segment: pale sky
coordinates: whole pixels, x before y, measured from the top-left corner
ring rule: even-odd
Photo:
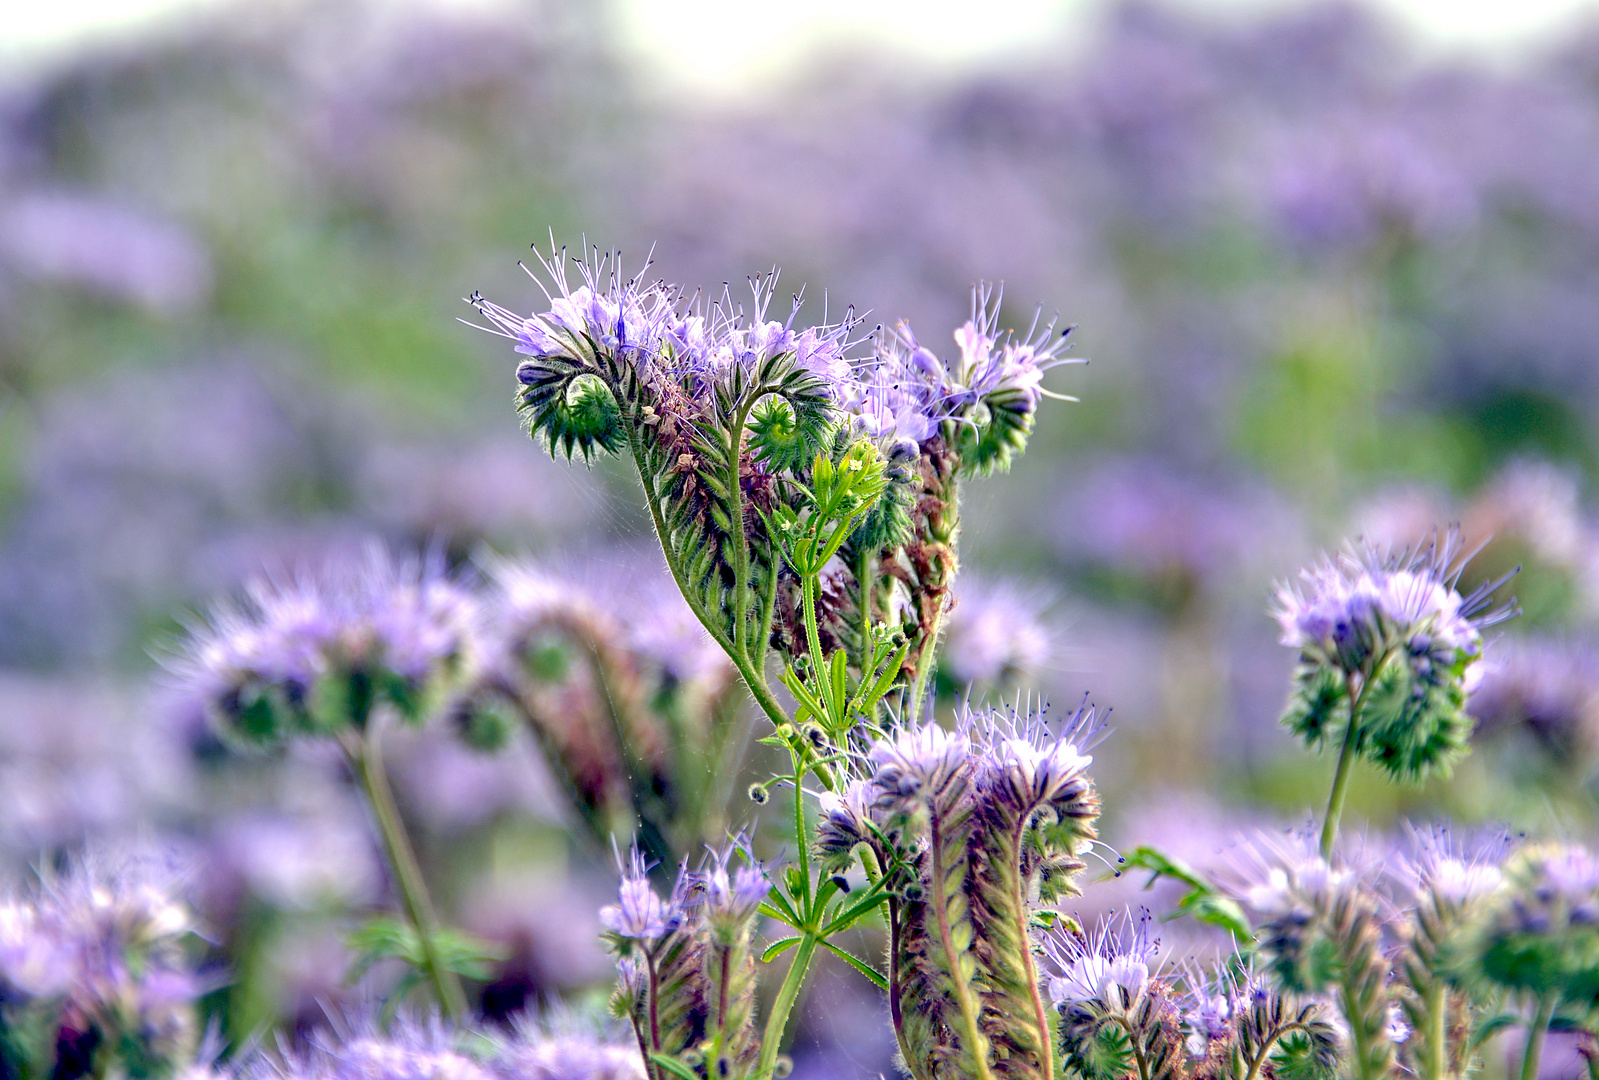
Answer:
[[[618,19],[617,40],[666,91],[729,95],[781,81],[823,49],[843,42],[858,51],[880,49],[946,69],[982,63],[998,54],[1012,54],[1060,39],[1060,33],[1097,10],[1094,0],[858,0],[612,0]],[[196,14],[242,4],[293,7],[319,0],[71,0],[64,4],[30,0],[0,0],[0,71],[47,61],[89,44],[178,26]],[[1480,50],[1503,55],[1551,39],[1582,16],[1599,13],[1599,0],[1371,0],[1440,48]],[[1175,0],[1184,6],[1234,13],[1284,7],[1304,0]],[[386,0],[387,4],[405,3],[486,10],[533,3],[539,0]]]

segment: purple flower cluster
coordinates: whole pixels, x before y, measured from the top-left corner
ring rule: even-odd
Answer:
[[[261,1076],[276,1076],[288,1080],[646,1080],[647,1073],[635,1047],[602,1030],[584,1030],[581,1025],[559,1017],[548,1023],[523,1022],[510,1034],[448,1027],[437,1020],[403,1016],[383,1027],[369,1019],[345,1020],[343,1035],[317,1032],[308,1052],[281,1057],[253,1056],[223,1073],[230,1080],[247,1080]]]
[[[946,638],[940,660],[941,668],[955,688],[980,687],[1005,687],[1043,674],[1059,654],[1059,631],[1045,618],[1045,599],[1017,582],[986,580],[966,574],[960,580],[956,602],[946,619]]]
[[[110,1070],[123,1055],[173,1067],[190,1061],[199,1034],[194,1004],[206,987],[196,975],[187,953],[194,927],[190,913],[171,888],[173,872],[163,859],[151,856],[118,861],[90,860],[29,893],[0,900],[0,1022],[13,1034],[5,1049],[10,1065],[29,1070],[54,1059],[58,1041],[84,1039]]]
[[[521,316],[476,294],[468,299],[491,323],[491,331],[513,341],[515,351],[530,357],[518,371],[525,385],[543,379],[541,362],[563,361],[596,371],[603,360],[625,365],[647,382],[656,375],[705,388],[724,382],[736,371],[748,376],[766,364],[788,356],[794,367],[814,375],[836,396],[849,384],[853,363],[847,356],[857,321],[851,310],[841,322],[795,330],[802,297],[796,294],[790,316],[782,323],[766,318],[779,278],[776,271],[750,278],[751,304],[747,310],[725,284],[720,295],[706,303],[663,281],[648,283],[622,277],[619,253],[594,254],[576,262],[581,283],[574,288],[565,248],[538,258],[548,281],[530,273],[545,294],[549,307],[545,313]]]
[[[475,662],[482,621],[478,599],[463,581],[447,573],[439,556],[397,558],[375,544],[359,559],[332,562],[315,572],[302,571],[286,577],[259,579],[251,583],[242,602],[219,604],[205,624],[199,625],[173,666],[190,690],[231,719],[268,694],[278,698],[291,714],[304,709],[315,689],[327,679],[391,679],[401,690],[419,697],[442,690]]]
[[[858,417],[864,429],[874,437],[922,443],[931,438],[946,421],[960,421],[980,400],[1020,416],[1030,416],[1044,396],[1062,397],[1042,388],[1043,377],[1051,368],[1085,361],[1063,356],[1070,330],[1057,335],[1055,321],[1041,324],[1037,314],[1027,334],[1018,337],[998,329],[1000,294],[983,284],[973,288],[971,318],[953,333],[957,351],[947,362],[920,341],[905,321],[875,337],[875,362],[864,370],[846,409]]]
[[[1043,949],[1057,970],[1048,979],[1048,993],[1056,1004],[1097,1002],[1113,1009],[1126,1009],[1140,997],[1157,967],[1161,941],[1151,934],[1152,915],[1147,908],[1140,908],[1136,918],[1130,911],[1101,921],[1092,932],[1060,930],[1043,938]]]
[[[698,923],[702,919],[723,929],[745,927],[770,889],[766,868],[752,856],[743,838],[710,852],[699,869],[680,868],[671,896],[663,901],[650,882],[643,855],[634,848],[622,873],[617,903],[600,909],[600,923],[623,957],[630,954],[632,944],[647,951],[672,932]],[[735,857],[741,860],[741,865],[732,865]]]
[[[1276,617],[1282,629],[1282,643],[1346,673],[1364,673],[1400,646],[1435,658],[1444,668],[1475,660],[1481,653],[1483,629],[1511,616],[1511,606],[1489,611],[1490,595],[1502,582],[1483,585],[1463,597],[1455,588],[1464,566],[1458,533],[1453,532],[1417,550],[1381,553],[1370,547],[1324,559],[1318,566],[1302,572],[1303,585],[1278,587]]]

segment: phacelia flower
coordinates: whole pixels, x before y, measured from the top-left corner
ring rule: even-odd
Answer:
[[[902,808],[914,802],[922,792],[935,793],[944,787],[957,772],[967,767],[971,754],[971,742],[966,734],[947,731],[934,722],[929,721],[920,725],[909,726],[876,742],[868,752],[868,759],[876,767],[871,782],[877,790],[880,806]]]
[[[1300,662],[1283,724],[1314,746],[1343,743],[1395,777],[1411,780],[1447,774],[1466,750],[1473,722],[1463,709],[1481,673],[1482,630],[1514,614],[1513,604],[1489,611],[1490,596],[1504,580],[1483,584],[1464,597],[1455,588],[1464,566],[1457,529],[1417,551],[1383,555],[1370,548],[1327,560],[1303,574],[1305,589],[1279,588],[1276,615],[1283,630],[1282,642],[1299,650]]]
[[[562,360],[585,366],[595,366],[602,357],[625,363],[647,375],[672,327],[678,300],[677,292],[663,283],[647,283],[623,275],[618,252],[599,253],[597,249],[580,259],[569,259],[565,248],[553,249],[549,256],[537,255],[544,277],[528,272],[544,293],[549,306],[545,313],[522,316],[474,294],[469,300],[490,323],[490,331],[513,341],[515,351],[530,357],[517,372],[523,384],[539,380],[544,362]],[[569,273],[574,262],[581,282],[575,288]]]
[[[1015,708],[963,714],[962,729],[972,732],[981,750],[978,767],[980,785],[988,789],[1002,789],[1009,800],[1026,809],[1067,800],[1087,792],[1092,786],[1086,772],[1094,759],[1086,752],[1105,735],[1105,726],[1092,706],[1079,709],[1052,730],[1043,711],[1025,711]]]
[[[437,554],[399,559],[375,544],[358,560],[335,560],[316,570],[251,582],[242,601],[217,605],[207,623],[196,628],[174,667],[189,688],[241,733],[262,740],[298,731],[314,731],[361,719],[358,713],[384,694],[410,716],[429,695],[443,691],[473,660],[479,636],[479,607],[475,596],[465,583],[447,573]],[[353,690],[350,680],[359,680],[367,690]]]
[[[956,692],[970,685],[988,687],[1003,686],[1040,673],[1055,657],[1057,632],[1046,620],[1040,599],[1014,583],[973,581],[963,575],[958,593],[958,601],[948,615],[946,639],[940,659],[942,673]]]
[[[1468,936],[1466,952],[1471,969],[1499,986],[1540,995],[1555,993],[1570,1002],[1588,1002],[1599,992],[1599,857],[1576,845],[1541,844],[1527,846],[1510,858],[1504,868],[1505,886],[1495,893],[1476,932]]]
[[[1401,646],[1428,653],[1443,651],[1449,663],[1474,658],[1481,652],[1481,631],[1513,614],[1512,605],[1487,612],[1493,593],[1503,581],[1482,585],[1464,597],[1455,588],[1467,560],[1461,557],[1459,531],[1453,531],[1422,548],[1385,554],[1369,548],[1326,559],[1302,573],[1303,587],[1279,586],[1276,617],[1283,630],[1281,642],[1346,674],[1369,674],[1368,665]]]
[[[693,875],[706,916],[714,923],[741,924],[748,920],[767,897],[770,887],[766,869],[750,855],[746,840],[740,839],[710,853],[703,868]],[[734,867],[730,865],[735,854],[741,856],[744,865]]]
[[[675,903],[663,902],[650,883],[642,854],[635,849],[630,855],[629,862],[622,875],[617,903],[603,907],[598,914],[602,927],[617,939],[651,943],[663,937],[679,923],[682,914]]]
[[[1094,1002],[1111,1009],[1128,1009],[1141,995],[1150,980],[1161,942],[1151,935],[1152,914],[1142,907],[1136,917],[1130,912],[1102,920],[1091,934],[1062,929],[1043,938],[1044,953],[1057,970],[1048,979],[1048,994],[1057,1005]]]

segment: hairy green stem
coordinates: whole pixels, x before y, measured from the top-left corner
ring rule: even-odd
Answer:
[[[1330,861],[1347,795],[1347,791],[1354,754],[1356,730],[1352,720],[1347,728],[1338,759],[1328,805],[1320,838],[1320,851],[1324,860]]]
[[[1355,675],[1346,675],[1346,697],[1350,704],[1346,728],[1335,771],[1332,787],[1320,837],[1320,851],[1323,859],[1330,861],[1347,795],[1347,791],[1359,730],[1359,713],[1371,680],[1366,677],[1357,696],[1355,689]]]
[[[814,955],[818,939],[807,930],[796,948],[787,974],[774,1001],[763,1032],[761,1051],[755,1074],[758,1080],[766,1080],[772,1076],[789,1015],[792,1011]]]
[[[1519,1076],[1521,1080],[1537,1080],[1542,1050],[1557,1001],[1558,994],[1549,993],[1539,1000],[1534,1018],[1529,1028],[1527,1042]]]
[[[1382,1080],[1379,1076],[1373,1075],[1370,1067],[1369,1036],[1364,1016],[1360,1012],[1359,992],[1347,974],[1339,982],[1340,1003],[1348,1024],[1350,1038],[1353,1045],[1354,1067],[1353,1075],[1360,1080]]]
[[[789,718],[768,687],[763,672],[756,669],[749,659],[735,649],[731,641],[704,609],[690,588],[682,568],[672,554],[664,516],[658,499],[648,482],[642,447],[634,443],[635,466],[645,492],[646,502],[667,566],[680,593],[697,619],[716,643],[728,654],[757,704],[776,727],[787,723]]]
[[[932,670],[936,663],[937,647],[948,599],[942,598],[931,624],[926,630],[916,668],[908,710],[906,717],[911,723],[921,720],[927,683]]]
[[[1019,872],[1013,876],[1014,886],[1010,899],[1018,921],[1016,929],[1024,975],[1031,997],[1031,1002],[1038,1030],[1043,1080],[1054,1080],[1054,1041],[1048,1011],[1043,1000],[1042,991],[1031,944],[1028,907],[1023,875]],[[1020,852],[1028,817],[1020,818],[1013,841],[1015,850]]]
[[[436,916],[385,774],[377,741],[378,724],[369,721],[364,739],[353,738],[344,742],[345,752],[372,809],[407,917],[419,938],[425,970],[434,987],[445,1017],[452,1023],[460,1023],[468,1005],[458,977],[443,965],[436,939]]]
[[[1425,997],[1428,1009],[1428,1060],[1426,1064],[1426,1080],[1446,1080],[1448,1073],[1447,1019],[1448,1007],[1448,990],[1440,979],[1435,978]]]

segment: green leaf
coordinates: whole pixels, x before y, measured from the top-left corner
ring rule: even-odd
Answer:
[[[847,962],[858,971],[869,979],[881,990],[887,991],[888,985],[887,979],[863,960],[844,950],[828,941],[822,940],[820,944]]]
[[[658,1053],[651,1053],[650,1062],[682,1080],[702,1080],[696,1073],[674,1057]]]
[[[1145,888],[1161,877],[1169,877],[1189,887],[1188,891],[1179,902],[1175,915],[1189,915],[1203,923],[1224,929],[1240,941],[1253,941],[1254,932],[1242,907],[1186,863],[1166,855],[1152,846],[1142,845],[1125,854],[1127,870],[1140,869],[1150,871],[1152,876]]]
[[[796,946],[802,940],[802,936],[792,936],[778,941],[767,948],[760,958],[762,963],[770,963],[784,952]]]

